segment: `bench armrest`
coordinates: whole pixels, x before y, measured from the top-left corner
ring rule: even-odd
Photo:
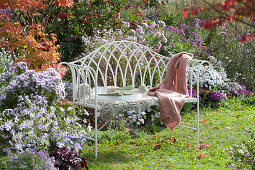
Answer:
[[[98,80],[96,72],[93,68],[85,65],[79,65],[72,62],[68,63],[69,62],[61,62],[60,64],[59,62],[58,68],[59,72],[63,73],[67,71],[61,67],[65,65],[69,67],[71,71],[72,78],[73,94],[73,102],[79,102],[83,101],[84,102],[88,98],[91,104],[91,98],[92,100],[91,93],[92,89],[90,88],[94,88],[93,92],[94,92],[95,97],[93,99],[97,100],[98,92],[98,84],[97,80]]]

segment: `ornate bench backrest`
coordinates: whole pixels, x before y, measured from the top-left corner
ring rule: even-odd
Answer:
[[[85,101],[86,96],[90,96],[91,93],[88,89],[94,88],[97,83],[96,90],[98,86],[126,86],[131,85],[138,87],[143,84],[153,87],[159,83],[162,82],[167,70],[167,66],[172,58],[163,56],[147,47],[142,45],[135,42],[125,41],[115,41],[106,44],[98,48],[94,51],[80,59],[76,61],[67,63],[64,62],[59,64],[65,64],[69,66],[71,70],[72,74],[72,78],[74,99],[80,96],[83,96]],[[188,69],[187,79],[188,85],[191,89],[190,91],[192,92],[192,86],[194,82],[198,83],[198,77],[200,70],[206,61],[193,59],[189,61],[187,71]],[[88,84],[90,88],[86,88]],[[84,93],[88,92],[88,94]]]
[[[72,63],[83,66],[87,66],[94,69],[97,75],[98,84],[101,86],[124,86],[131,85],[138,86],[143,84],[152,86],[156,83],[155,80],[161,82],[165,73],[167,68],[168,62],[170,62],[170,58],[161,55],[155,52],[147,47],[137,43],[128,41],[115,41],[106,44],[100,47],[88,55],[79,60]]]

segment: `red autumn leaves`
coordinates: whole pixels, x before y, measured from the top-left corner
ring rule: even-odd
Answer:
[[[254,25],[255,19],[255,9],[254,11],[255,1],[253,0],[226,0],[223,2],[213,5],[209,3],[205,0],[201,0],[206,3],[208,7],[193,7],[187,8],[183,10],[183,15],[186,19],[188,16],[188,14],[194,15],[198,15],[200,11],[207,11],[213,9],[218,15],[217,17],[208,19],[202,22],[202,26],[206,29],[208,29],[214,27],[219,26],[226,22],[232,22],[237,21],[249,26],[255,28],[255,23]],[[252,33],[244,35],[240,41],[241,44],[245,41],[250,41],[255,40],[255,32]]]

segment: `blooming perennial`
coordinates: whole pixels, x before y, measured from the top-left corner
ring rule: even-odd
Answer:
[[[38,95],[46,97],[48,104],[54,103],[58,100],[65,98],[65,85],[62,81],[60,74],[54,69],[50,68],[45,71],[41,72],[36,72],[33,70],[29,70],[25,62],[20,62],[15,65],[14,70],[15,76],[11,80],[8,85],[1,88],[0,105],[5,109],[11,109],[16,107],[18,103],[19,96],[28,96],[31,98]],[[7,79],[7,73],[0,77],[2,79]]]
[[[47,151],[43,150],[37,151],[36,149],[26,148],[25,150],[17,154],[15,154],[9,155],[10,160],[6,161],[4,166],[5,166],[6,169],[42,169],[53,170],[57,170],[57,169],[54,165],[55,162],[54,157],[50,157],[46,152]]]
[[[82,125],[78,123],[78,117],[72,114],[73,112],[60,107],[47,107],[47,101],[45,97],[41,96],[34,96],[32,99],[27,96],[24,97],[20,96],[18,101],[18,105],[13,109],[6,110],[0,114],[0,135],[7,140],[9,140],[11,147],[4,151],[10,151],[10,149],[18,151],[24,151],[25,148],[36,148],[40,150],[50,148],[52,143],[56,143],[58,146],[65,145],[69,149],[73,149],[77,151],[81,149],[81,145],[87,140],[84,136],[86,133],[85,129]]]
[[[248,140],[241,140],[243,141],[239,144],[234,145],[233,148],[231,148],[228,150],[231,160],[232,161],[227,164],[227,167],[234,169],[254,169],[255,167],[255,131],[250,130],[247,128],[245,128],[245,130],[248,134],[250,137],[250,139]]]

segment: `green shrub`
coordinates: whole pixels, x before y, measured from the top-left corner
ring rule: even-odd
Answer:
[[[58,8],[56,7],[52,9],[54,17],[50,21],[46,29],[47,32],[53,32],[57,34],[58,42],[61,46],[60,47],[60,52],[62,56],[61,61],[71,61],[78,57],[82,52],[82,43],[83,45],[82,35],[93,36],[99,31],[106,29],[111,30],[115,30],[120,28],[124,19],[126,19],[134,24],[138,21],[143,20],[143,15],[140,6],[142,3],[136,0],[132,0],[127,2],[127,0],[112,0],[104,1],[94,0],[89,2],[87,1],[74,1],[72,8]],[[129,13],[129,17],[123,19],[120,14],[127,12]]]

